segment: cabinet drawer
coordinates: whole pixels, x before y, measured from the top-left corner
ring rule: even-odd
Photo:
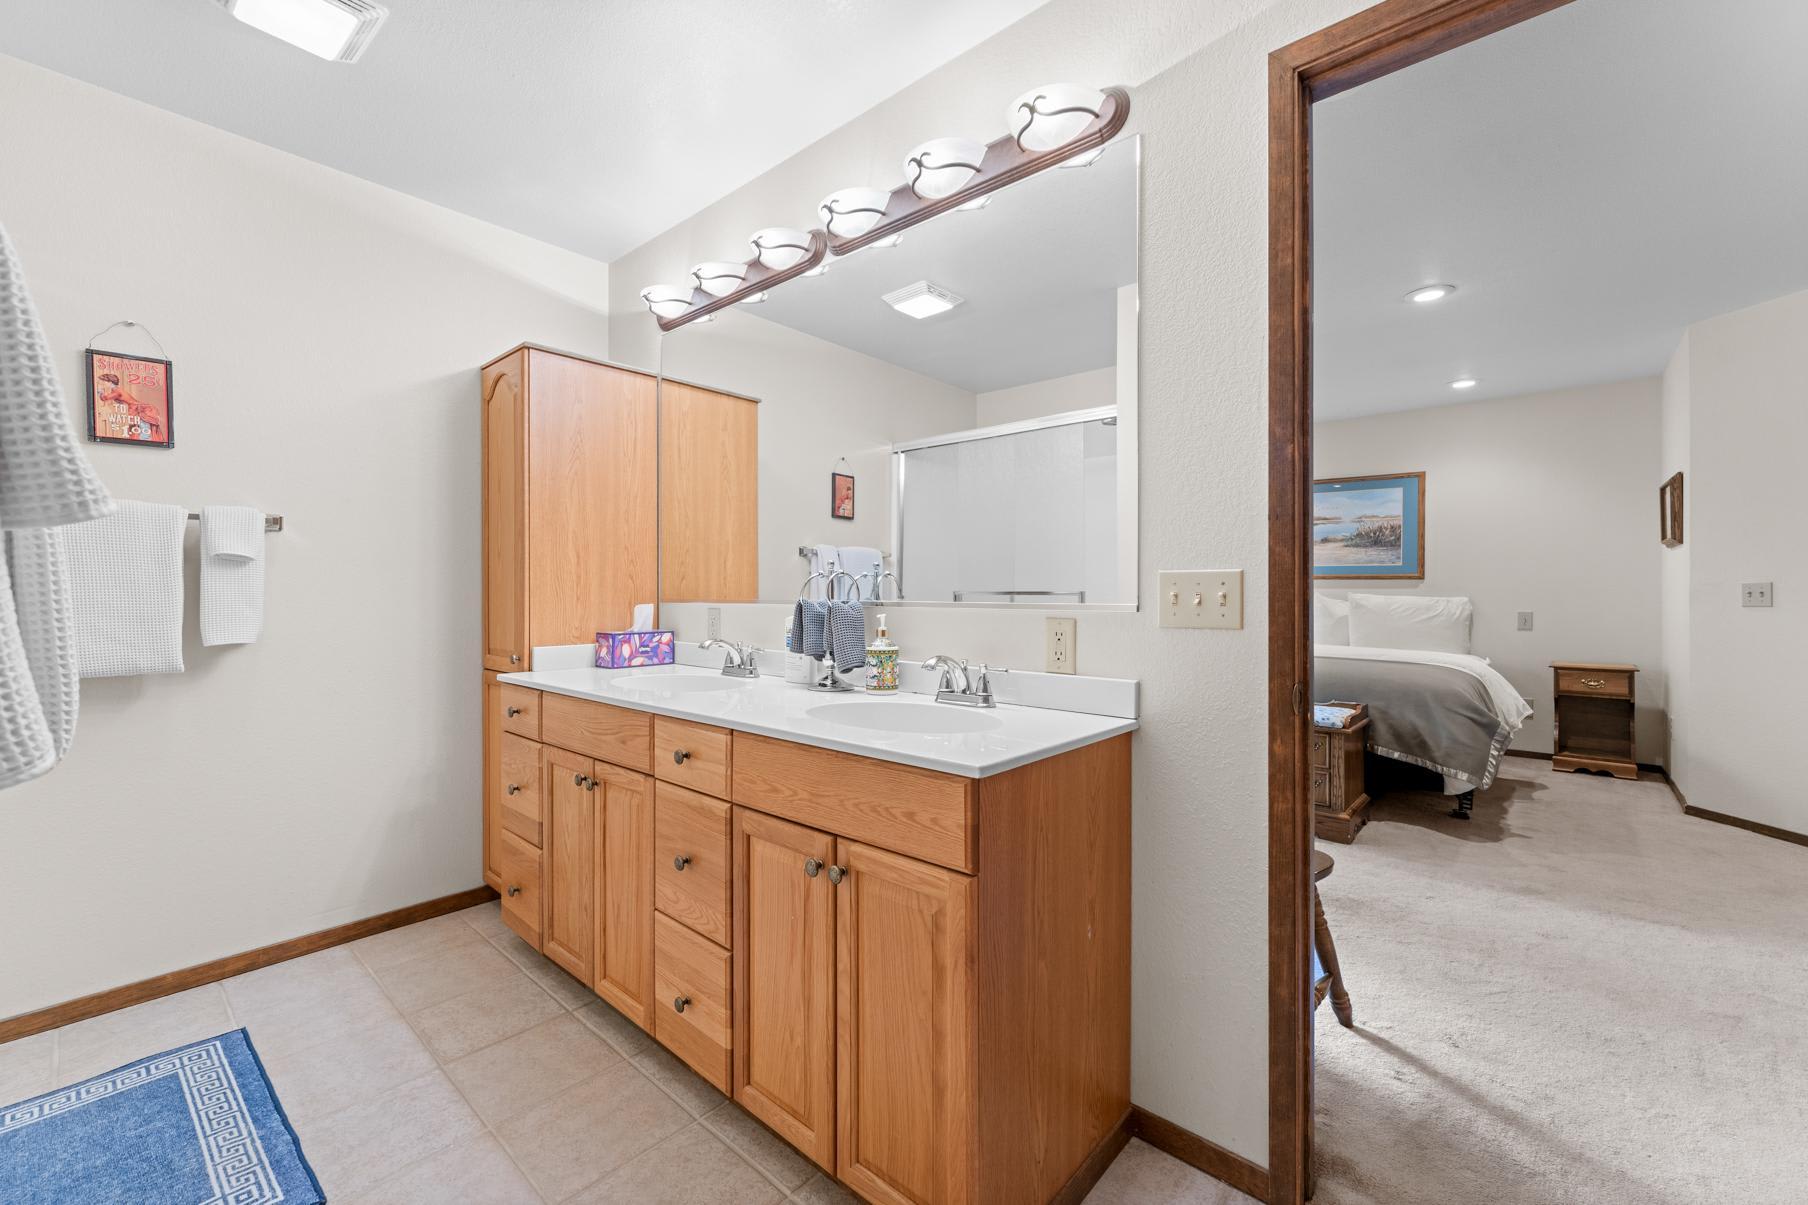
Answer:
[[[1556,693],[1583,696],[1600,696],[1624,699],[1632,696],[1632,673],[1620,670],[1582,671],[1584,670],[1556,670]]]
[[[542,745],[506,731],[500,738],[498,797],[502,828],[536,848],[543,844],[544,801],[543,796]]]
[[[1333,804],[1329,770],[1314,768],[1311,773],[1311,797],[1314,804],[1319,807],[1330,808]]]
[[[734,802],[815,828],[958,870],[973,872],[977,863],[974,780],[903,765],[736,732],[732,768]]]
[[[730,944],[730,806],[724,802],[663,781],[657,785],[656,824],[655,898],[657,909],[720,945]]]
[[[508,684],[499,684],[497,704],[501,709],[501,725],[505,730],[536,741],[540,739],[541,692],[532,689]]]
[[[645,772],[650,770],[651,716],[646,713],[551,693],[543,693],[541,704],[541,736],[545,743],[628,768]]]
[[[499,834],[498,869],[502,885],[501,911],[504,922],[536,950],[542,946],[542,860],[540,851],[511,833],[505,831]]]
[[[731,733],[727,730],[656,715],[653,725],[653,771],[658,778],[718,797],[726,797],[730,791]]]
[[[1326,734],[1317,731],[1313,731],[1310,738],[1310,764],[1314,767],[1324,767],[1329,766],[1331,737]]]
[[[731,1020],[729,988],[731,963],[728,951],[661,914],[655,914],[655,1037],[709,1082],[724,1092],[730,1091]]]

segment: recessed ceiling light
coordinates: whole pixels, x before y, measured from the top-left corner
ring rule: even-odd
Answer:
[[[1450,383],[1450,387],[1455,390],[1467,390],[1475,387],[1478,383],[1476,379],[1467,377],[1454,380]]]
[[[924,319],[950,310],[963,302],[963,298],[930,282],[920,281],[883,295],[882,299],[901,313],[916,319]]]
[[[355,62],[368,46],[388,14],[386,7],[368,0],[216,0],[236,19],[328,61]]]
[[[1456,286],[1445,283],[1432,283],[1413,290],[1406,295],[1406,300],[1418,304],[1430,304],[1446,298],[1456,290]]]

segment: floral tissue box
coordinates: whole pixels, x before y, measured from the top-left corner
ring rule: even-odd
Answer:
[[[595,664],[597,668],[614,669],[674,664],[674,633],[669,630],[647,630],[649,631],[597,632],[595,647],[596,653]]]

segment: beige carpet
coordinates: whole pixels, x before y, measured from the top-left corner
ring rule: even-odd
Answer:
[[[1808,1198],[1808,849],[1683,815],[1665,784],[1554,773],[1546,763],[1514,757],[1466,824],[1441,815],[1448,803],[1430,795],[1396,794],[1376,800],[1372,820],[1353,846],[1320,843],[1338,862],[1321,888],[1359,1028],[1344,1031],[1324,1004],[1317,1019],[1318,1195],[1323,1205],[1483,1205],[1490,1202],[1791,1205]]]

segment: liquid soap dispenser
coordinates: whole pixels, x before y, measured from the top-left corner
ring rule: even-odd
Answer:
[[[866,689],[871,692],[896,692],[899,687],[899,647],[887,636],[887,615],[881,612],[877,618],[877,629],[875,637],[866,650]]]

